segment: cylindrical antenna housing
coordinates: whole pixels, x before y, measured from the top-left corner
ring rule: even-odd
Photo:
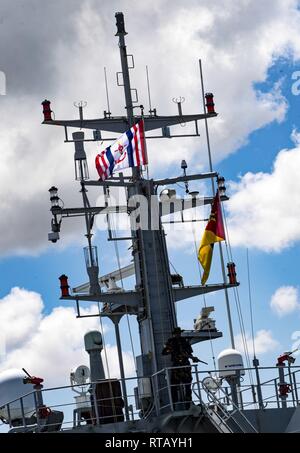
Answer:
[[[84,148],[84,132],[74,132],[72,135],[74,141],[75,149],[74,159],[75,163],[75,179],[78,180],[84,180],[89,179],[89,175],[87,163],[86,154]]]

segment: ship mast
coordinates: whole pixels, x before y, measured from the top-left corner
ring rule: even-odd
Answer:
[[[156,195],[162,186],[216,177],[217,173],[212,172],[203,174],[186,175],[158,180],[142,178],[140,168],[133,168],[132,177],[126,177],[122,174],[104,181],[92,181],[86,178],[80,180],[83,202],[83,208],[67,208],[54,203],[51,209],[53,216],[51,237],[59,232],[60,224],[57,219],[81,215],[85,217],[88,243],[87,266],[90,284],[73,289],[73,294],[65,291],[61,299],[77,301],[78,317],[81,317],[79,301],[95,301],[108,304],[110,310],[103,310],[98,316],[109,317],[116,324],[125,313],[136,315],[139,326],[141,353],[136,359],[138,377],[150,377],[172,365],[169,356],[162,355],[163,346],[177,325],[175,304],[179,301],[203,294],[237,286],[236,282],[199,286],[183,286],[176,288],[172,285],[172,281],[166,243],[166,238],[161,219],[165,202]],[[113,292],[103,292],[100,288],[98,278],[98,264],[97,255],[91,241],[91,228],[94,216],[100,214],[108,214],[112,212],[132,212],[131,203],[134,197],[143,197],[147,200],[149,228],[136,227],[136,219],[131,217],[131,238],[114,238],[109,229],[109,240],[131,239],[132,243],[132,251],[136,281],[135,289],[131,291]],[[199,136],[197,121],[217,116],[214,111],[202,114],[184,115],[180,101],[178,104],[178,114],[171,116],[158,116],[155,109],[149,111],[149,115],[144,115],[142,105],[140,115],[135,115],[132,97],[128,61],[125,40],[126,33],[123,13],[117,12],[116,16],[122,72],[125,100],[126,116],[114,117],[104,112],[104,118],[96,119],[84,119],[81,108],[79,120],[53,120],[51,116],[50,101],[44,101],[44,124],[64,126],[65,130],[65,142],[72,142],[82,150],[85,139],[83,132],[73,134],[73,141],[68,138],[68,127],[76,127],[98,131],[93,137],[101,135],[100,131],[123,133],[142,118],[144,122],[145,132],[159,128],[163,131],[161,137],[175,137],[170,132],[170,126],[189,122],[195,122],[195,133],[191,136]],[[103,187],[105,192],[110,187],[123,187],[127,192],[128,201],[126,206],[105,207],[91,207],[88,201],[86,187]],[[159,399],[161,407],[169,401],[168,389],[165,384],[164,375],[160,374],[152,381],[153,393]],[[214,197],[200,198],[192,197],[174,205],[175,212],[206,204],[211,204]],[[194,332],[189,336],[193,343],[222,336],[221,332]],[[122,357],[120,337],[116,328],[119,358]],[[153,217],[158,218],[158,228],[152,228]],[[125,374],[120,361],[121,376]],[[228,197],[222,196],[223,202]],[[82,161],[85,158],[81,152]]]

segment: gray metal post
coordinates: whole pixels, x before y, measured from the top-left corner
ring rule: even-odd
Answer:
[[[158,393],[154,393],[153,397],[155,408],[155,409],[156,414],[158,417],[160,408],[159,405],[159,395]],[[156,376],[152,376],[150,377],[151,383],[152,388],[155,388],[154,380],[156,380]]]
[[[199,397],[199,403],[202,404],[202,397],[201,392],[200,379],[198,367],[198,365],[193,365],[194,369],[195,367],[195,372],[196,376],[197,386]]]
[[[96,420],[97,425],[101,424],[100,423],[100,420],[98,407],[98,403],[96,393],[96,385],[94,382],[92,385],[92,389],[93,401],[95,410]]]
[[[84,338],[85,346],[85,350],[89,353],[90,362],[91,382],[96,382],[94,381],[105,379],[104,369],[101,356],[101,352],[103,348],[101,332],[97,331],[92,331],[85,334]]]
[[[41,426],[40,422],[39,409],[40,405],[39,407],[37,392],[35,391],[33,395],[34,395],[35,410],[36,414],[37,424],[38,430],[40,430],[40,426]]]
[[[168,392],[169,400],[172,413],[174,410],[174,404],[172,396],[172,391],[170,377],[169,373],[170,371],[168,367],[165,371],[166,373],[166,377]]]
[[[290,363],[288,363],[288,370],[290,385],[291,392],[293,404],[295,408],[296,405],[296,402],[294,388],[292,377]]]
[[[122,352],[122,348],[121,341],[120,337],[119,324],[121,317],[119,316],[111,316],[111,318],[114,324],[118,355],[121,380],[121,383],[124,402],[125,416],[126,420],[130,419],[129,415],[128,406],[128,402],[126,385],[124,367]]]
[[[297,405],[299,404],[299,401],[297,387],[297,383],[295,373],[297,372],[293,372],[292,374],[293,380],[293,387],[295,392],[295,396]]]
[[[277,379],[274,379],[273,381],[275,389],[275,393],[277,405],[277,409],[278,408],[280,407],[280,403],[278,393]]]
[[[282,385],[286,384],[285,381],[284,372],[285,368],[285,364],[284,363],[278,365],[279,379],[279,386]],[[287,408],[287,395],[279,394],[281,401],[282,408]]]
[[[237,383],[235,379],[236,378],[234,378],[230,380],[229,385],[230,383],[231,393],[231,400],[233,404],[233,410],[238,407],[239,407],[239,401],[237,387]]]
[[[26,421],[24,409],[23,397],[21,397],[20,400],[21,409],[22,419],[23,425],[26,429],[27,424],[26,426]]]
[[[260,409],[263,409],[264,407],[262,394],[260,378],[259,374],[259,370],[258,365],[259,367],[259,362],[257,358],[254,358],[253,361],[253,365],[255,368],[256,379],[257,385],[257,394],[259,406]]]
[[[11,428],[12,424],[11,415],[10,408],[10,404],[7,404],[6,408],[7,406],[8,419],[9,425]]]

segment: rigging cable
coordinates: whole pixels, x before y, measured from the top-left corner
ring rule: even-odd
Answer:
[[[248,367],[251,368],[250,362],[250,358],[245,331],[242,312],[241,307],[239,296],[239,294],[237,288],[233,288],[238,317],[241,330],[242,342],[243,342],[244,350]],[[228,261],[233,261],[232,251],[231,248],[229,234],[224,206],[222,204],[222,215],[223,217],[226,234],[225,247]]]
[[[241,330],[244,346],[247,363],[250,363],[248,349],[245,334],[242,314],[238,290],[237,292],[237,288],[234,288],[234,292],[237,310],[239,318]],[[234,339],[230,309],[229,299],[226,287],[225,288],[225,295],[227,310],[229,325],[231,340],[233,348],[234,346]],[[210,171],[212,172],[213,170],[210,142],[207,117],[205,119],[205,125],[207,144]],[[199,63],[201,86],[203,105],[204,114],[207,114],[206,108],[204,86],[202,67],[202,62],[200,58]],[[224,284],[226,284],[226,276],[221,242],[219,242],[219,249],[221,261],[222,271]],[[225,226],[227,235],[229,248],[230,248],[229,236],[228,234],[225,215],[223,217],[225,222]],[[250,369],[249,377],[251,384],[253,381],[252,374],[252,370]],[[212,177],[211,181],[212,185],[212,191],[214,195],[214,181]],[[227,241],[225,240],[227,254],[228,254]],[[224,209],[221,202],[222,209],[224,214]],[[230,250],[230,254],[232,257],[231,250]]]
[[[241,332],[242,342],[248,368],[251,368],[250,356],[248,348],[248,344],[245,330],[241,305],[239,297],[239,293],[237,288],[233,288],[234,295],[235,301]],[[226,234],[225,247],[228,261],[233,261],[233,257],[230,242],[229,234],[227,225],[226,216],[225,210],[222,204],[222,213]],[[251,369],[249,373],[251,383],[253,379],[252,376],[252,372]]]
[[[192,223],[192,229],[194,241],[194,246],[196,258],[200,280],[201,282],[202,274],[199,260],[198,259],[198,252],[196,239],[196,235],[195,230],[194,223]],[[217,369],[216,365],[215,354],[212,339],[210,329],[208,331],[209,333],[210,343],[212,358],[214,367],[214,371],[218,370]],[[206,309],[207,305],[206,302],[206,298],[204,294],[203,295],[203,300],[204,306]]]
[[[240,301],[238,288],[233,288],[233,289],[236,306],[240,327],[243,346],[247,364],[247,366],[249,369],[249,377],[251,385],[254,385],[254,381],[252,373],[250,357],[248,346],[243,316],[241,305]],[[227,223],[225,210],[222,204],[222,211],[226,236],[226,240],[225,242],[227,257],[229,261],[233,261],[232,251],[231,247],[230,240]]]
[[[247,264],[247,268],[248,286],[249,308],[250,310],[251,330],[253,347],[253,352],[254,360],[256,357],[255,341],[254,336],[254,330],[253,311],[252,297],[251,290],[250,271],[249,258],[249,254],[248,247],[246,251]]]
[[[129,334],[134,363],[135,365],[135,370],[137,374],[137,368],[135,351],[133,341],[131,327],[129,319],[129,315],[128,313],[127,306],[125,303],[125,315],[126,317]],[[120,261],[120,257],[118,245],[116,240],[114,240],[114,245],[118,268],[120,274],[121,280],[120,278],[122,288],[124,291],[124,285]],[[108,227],[111,232],[114,239],[116,238],[116,229],[113,221],[108,213],[107,215]]]

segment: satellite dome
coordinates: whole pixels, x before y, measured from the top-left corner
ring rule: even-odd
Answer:
[[[238,351],[234,349],[226,349],[219,354],[218,359],[219,376],[223,378],[232,377],[238,376],[237,375],[236,371],[239,370],[241,375],[245,374],[243,361],[242,354]]]
[[[9,417],[7,408],[5,405],[10,402],[15,401],[10,404],[9,409],[11,421],[17,420],[22,418],[22,414],[20,401],[18,399],[34,390],[33,385],[24,383],[25,374],[23,371],[16,369],[11,369],[0,372],[0,416],[7,420]],[[31,417],[35,411],[34,394],[27,396],[23,399],[24,413],[26,418]]]

